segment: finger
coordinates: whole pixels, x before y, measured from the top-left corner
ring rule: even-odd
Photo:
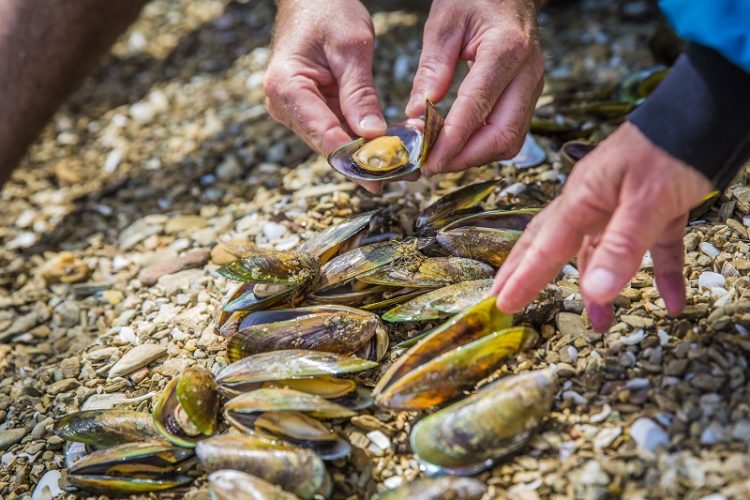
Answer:
[[[472,135],[458,155],[449,162],[442,165],[442,172],[454,172],[498,160],[509,159],[515,156],[521,148],[525,135],[529,128],[536,101],[543,88],[542,66],[528,65],[523,68],[500,97],[486,120],[486,125],[482,126]],[[432,171],[430,164],[426,168],[428,175],[439,173]]]
[[[589,316],[589,320],[593,329],[598,332],[605,332],[611,327],[614,322],[614,312],[612,303],[601,304],[589,302],[584,299],[584,304]]]
[[[497,296],[504,284],[511,275],[523,258],[528,248],[535,239],[540,227],[543,226],[545,219],[552,215],[555,210],[555,206],[559,206],[561,199],[557,198],[550,203],[547,207],[534,217],[524,230],[518,241],[516,242],[506,260],[502,263],[496,276],[490,293]]]
[[[372,194],[380,194],[382,191],[382,181],[372,181],[356,180],[357,184]]]
[[[355,134],[361,137],[372,138],[385,134],[386,127],[372,74],[373,43],[371,38],[367,38],[357,43],[351,43],[344,55],[339,54],[328,58],[331,70],[339,85],[339,99],[342,112],[348,124]]]
[[[512,80],[523,61],[519,58],[510,56],[512,52],[509,47],[498,49],[488,43],[479,47],[475,61],[465,79],[459,87],[456,100],[452,106],[426,164],[426,172],[442,172],[445,168],[464,146],[469,138],[484,122],[494,107],[498,99]]]
[[[455,25],[455,21],[435,11],[434,15],[430,15],[425,23],[422,52],[420,56],[419,64],[415,75],[409,102],[406,107],[406,116],[413,118],[423,115],[425,111],[425,99],[429,98],[432,102],[438,102],[443,99],[449,90],[461,49],[462,33]]]
[[[684,230],[687,220],[687,216],[681,216],[669,223],[651,250],[651,255],[654,263],[655,277],[659,292],[664,300],[668,313],[672,316],[678,316],[684,307],[686,294],[683,270],[684,258],[684,247],[683,242]]]
[[[328,154],[352,138],[343,129],[338,118],[328,106],[325,99],[313,81],[300,75],[289,78],[285,83],[266,83],[267,105],[270,114],[277,120],[289,127],[309,145],[315,150],[324,155]]]
[[[652,205],[636,199],[636,202],[622,205],[617,209],[602,235],[601,241],[592,254],[581,283],[582,292],[588,301],[601,304],[611,302],[626,285],[639,268],[645,251],[655,243],[664,224],[658,222],[658,217],[652,216],[656,211]]]
[[[578,197],[564,193],[561,197],[557,209],[541,221],[530,245],[524,250],[523,255],[515,268],[511,269],[510,274],[501,285],[497,298],[498,307],[507,312],[518,311],[535,298],[538,293],[549,281],[555,277],[565,263],[579,250],[586,232],[596,232],[606,221],[609,215],[606,211],[594,209],[591,204],[580,203]]]

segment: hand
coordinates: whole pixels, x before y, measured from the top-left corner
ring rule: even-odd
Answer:
[[[301,0],[280,0],[271,56],[264,83],[269,114],[276,120],[290,128],[318,152],[325,156],[355,136],[370,138],[381,136],[386,129],[372,75],[374,32],[370,16],[366,8],[358,0],[333,0],[322,2],[312,2]],[[380,182],[362,182],[363,186],[371,192],[380,192]]]
[[[633,125],[627,121],[599,146],[576,164],[561,195],[533,219],[498,272],[493,288],[499,309],[510,312],[518,311],[528,304],[574,254],[578,255],[581,291],[593,327],[600,331],[607,330],[613,321],[612,302],[638,270],[644,253],[649,249],[654,263],[656,283],[670,315],[676,316],[683,310],[685,300],[683,236],[689,210],[712,190],[711,183],[699,172],[654,145]]]
[[[424,30],[423,48],[406,112],[407,116],[414,118],[424,113],[424,99],[428,98],[435,102],[442,100],[448,92],[458,59],[471,64],[468,74],[458,89],[457,97],[447,117],[443,128],[422,171],[427,175],[461,170],[493,161],[512,158],[520,150],[543,85],[543,61],[540,47],[535,35],[537,11],[533,1],[527,0],[434,0]]]

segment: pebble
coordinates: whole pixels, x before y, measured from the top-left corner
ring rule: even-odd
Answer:
[[[0,430],[0,450],[5,450],[20,441],[26,435],[27,431],[23,428],[11,428],[13,429]]]
[[[556,324],[558,328],[563,336],[575,338],[583,334],[586,330],[584,322],[580,315],[568,312],[561,312],[556,315]]]
[[[271,242],[275,241],[284,235],[288,230],[286,226],[273,222],[268,221],[263,223],[262,227],[262,231],[265,237]]]
[[[709,257],[714,258],[718,257],[721,253],[719,249],[712,244],[706,241],[699,243],[698,247],[702,253]]]
[[[64,379],[53,383],[47,387],[47,392],[52,395],[56,395],[63,392],[67,392],[73,389],[79,385],[77,379],[69,378],[71,379]]]
[[[391,443],[389,438],[384,433],[379,430],[374,430],[367,433],[366,435],[370,441],[382,450],[386,450],[391,447]]]
[[[640,417],[633,422],[629,430],[629,434],[639,447],[651,452],[660,446],[669,444],[669,436],[662,428],[651,419],[644,417]]]
[[[164,230],[166,234],[189,234],[194,231],[204,228],[208,225],[208,221],[202,217],[194,215],[179,215],[169,219],[165,225]]]
[[[216,176],[223,181],[231,181],[241,176],[242,172],[242,168],[236,156],[228,154],[216,168]]]
[[[640,328],[635,330],[630,334],[622,338],[621,341],[623,344],[631,346],[640,344],[645,338],[645,333],[643,329]]]
[[[144,286],[153,286],[163,275],[173,274],[184,270],[203,266],[208,261],[210,254],[210,250],[206,248],[194,249],[175,259],[171,259],[154,264],[141,270],[138,277],[141,282]]]
[[[724,287],[726,281],[724,276],[718,273],[709,271],[705,271],[700,274],[699,278],[698,283],[701,288],[720,288]]]
[[[609,447],[614,441],[618,437],[622,434],[622,428],[618,426],[617,427],[605,428],[599,431],[596,435],[593,440],[594,446],[596,450],[602,450]]]
[[[135,347],[126,353],[110,370],[108,376],[110,378],[125,376],[149,364],[166,353],[166,347],[156,344],[143,344]]]
[[[126,228],[120,233],[119,240],[119,247],[121,251],[128,251],[150,236],[161,233],[163,226],[160,224],[155,224],[151,223],[141,218]]]

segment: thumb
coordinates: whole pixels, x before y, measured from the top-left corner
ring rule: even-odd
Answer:
[[[386,124],[383,117],[372,74],[372,46],[363,48],[341,60],[339,64],[332,65],[332,71],[338,83],[339,89],[339,100],[342,112],[349,126],[355,134],[361,137],[372,138],[383,135],[386,130]]]

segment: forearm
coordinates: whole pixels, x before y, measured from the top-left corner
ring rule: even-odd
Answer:
[[[69,0],[58,2],[43,0],[0,0],[0,185],[7,179],[27,148],[60,104],[117,38],[137,16],[145,0]]]

